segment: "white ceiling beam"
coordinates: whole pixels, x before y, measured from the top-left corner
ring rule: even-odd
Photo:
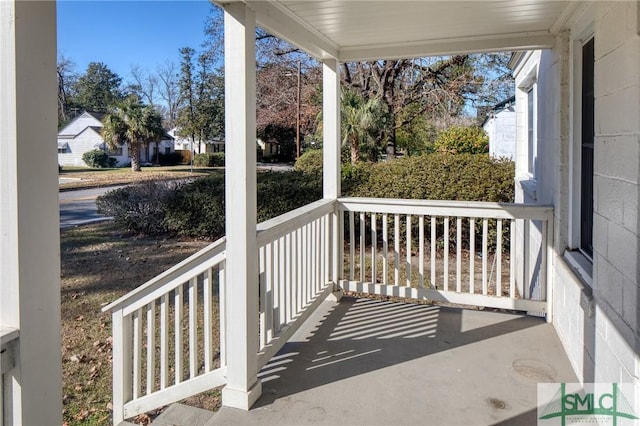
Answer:
[[[554,35],[546,33],[522,34],[508,34],[486,37],[471,37],[455,39],[433,40],[411,43],[394,44],[371,46],[363,46],[341,47],[338,59],[342,62],[360,61],[384,59],[392,59],[474,53],[521,50],[530,50],[550,48],[554,46]]]
[[[259,0],[250,0],[245,2],[256,14],[256,20],[259,27],[301,49],[318,59],[337,59],[338,51],[338,46],[327,38],[307,25],[296,16],[292,14],[285,8],[274,2]]]

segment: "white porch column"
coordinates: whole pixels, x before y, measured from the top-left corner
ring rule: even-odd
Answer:
[[[341,148],[340,125],[340,89],[339,62],[334,59],[324,59],[323,64],[323,198],[336,200],[341,194]],[[337,286],[340,276],[342,237],[342,223],[337,206],[332,216],[331,237],[331,279],[334,284],[334,292],[330,299],[338,301],[342,296],[342,292]]]
[[[0,287],[0,326],[20,329],[15,351],[15,367],[6,374],[5,387],[9,424],[62,424],[61,346],[60,341],[60,264],[57,147],[56,13],[55,2],[0,1],[0,147],[0,271],[2,283]]]
[[[261,394],[261,384],[257,377],[258,325],[258,272],[256,236],[257,207],[256,194],[256,122],[255,13],[243,3],[230,3],[225,6],[224,24],[225,38],[225,121],[227,146],[225,176],[227,255],[226,267],[227,291],[226,297],[227,351],[227,386],[222,390],[223,405],[241,409],[248,410]]]
[[[323,198],[328,199],[335,199],[339,197],[341,193],[341,148],[340,125],[340,88],[339,61],[332,59],[327,59],[323,61]]]

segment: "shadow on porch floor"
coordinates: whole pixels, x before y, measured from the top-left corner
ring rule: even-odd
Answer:
[[[365,424],[369,425],[422,424],[448,425],[536,424],[536,382],[575,382],[576,378],[553,327],[540,318],[504,313],[370,300],[344,298],[339,304],[325,302],[259,375],[262,380],[263,394],[250,412],[224,408],[203,423],[210,425],[236,425]]]

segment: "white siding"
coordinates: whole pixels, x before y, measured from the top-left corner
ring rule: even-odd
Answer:
[[[103,141],[102,137],[97,132],[91,128],[86,127],[82,132],[72,139],[65,139],[59,138],[58,142],[68,143],[68,146],[65,153],[58,153],[58,163],[63,166],[87,166],[82,159],[82,155],[86,152],[97,148]]]
[[[489,138],[489,152],[492,157],[497,158],[505,157],[511,159],[515,158],[516,121],[516,112],[512,106],[498,112],[492,117],[487,120],[483,127],[487,133]]]

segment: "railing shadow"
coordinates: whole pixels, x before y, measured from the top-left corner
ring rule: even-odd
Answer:
[[[259,375],[263,382],[263,388],[269,388],[271,392],[265,392],[254,407],[266,406],[283,397],[410,361],[451,350],[496,337],[545,324],[543,319],[518,315],[504,315],[497,321],[482,317],[472,323],[463,319],[465,310],[441,306],[398,303],[368,299],[353,299],[345,298],[320,320],[315,329],[308,330],[306,338],[290,340],[282,349],[263,369]],[[547,377],[538,377],[539,381],[557,381],[552,372]],[[483,361],[467,359],[466,363]]]

